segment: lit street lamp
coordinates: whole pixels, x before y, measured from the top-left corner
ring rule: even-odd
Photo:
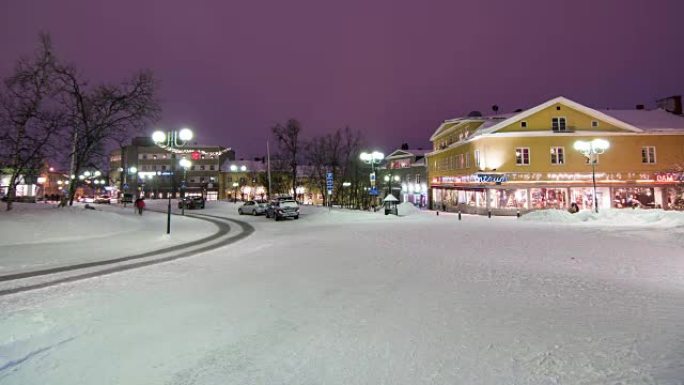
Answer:
[[[179,162],[180,167],[182,167],[184,171],[183,174],[183,180],[181,185],[181,189],[182,215],[184,215],[184,212],[186,204],[185,199],[184,201],[185,196],[187,171],[191,166],[191,161],[185,158],[182,158]],[[183,132],[182,129],[181,132]]]
[[[574,144],[574,148],[585,156],[591,164],[592,168],[593,196],[593,202],[596,214],[598,212],[598,208],[595,173],[595,165],[599,155],[604,153],[610,146],[609,141],[602,139],[595,139],[591,141],[576,141]]]
[[[401,180],[400,176],[396,175],[393,176],[390,174],[384,176],[384,181],[387,182],[388,190],[388,194],[386,195],[392,194],[392,182],[400,182]]]
[[[377,195],[376,185],[375,164],[379,164],[384,158],[384,154],[382,152],[374,151],[370,153],[364,152],[360,153],[360,158],[364,163],[372,165],[371,166],[370,182],[371,188],[370,193],[376,195]]]
[[[166,132],[159,130],[155,131],[152,135],[152,141],[159,147],[165,150],[170,151],[174,148],[184,147],[194,136],[194,133],[188,128],[183,128],[178,131],[170,131]],[[171,190],[167,194],[168,199],[167,216],[167,234],[170,234],[171,224]],[[174,179],[175,163],[172,163],[172,169],[171,174]],[[183,216],[184,214],[185,202],[182,203]],[[173,185],[173,192],[175,196],[175,179]],[[181,160],[181,167],[183,167],[183,160]],[[185,172],[184,174],[184,184],[185,182]],[[184,171],[188,171],[186,167]]]

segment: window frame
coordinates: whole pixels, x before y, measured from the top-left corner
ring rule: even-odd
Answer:
[[[648,145],[646,146],[642,146],[641,148],[641,152],[642,164],[655,164],[657,163],[657,159],[656,146]],[[652,153],[649,151],[652,150]]]
[[[530,147],[516,147],[514,153],[516,166],[530,166],[531,164],[531,152]],[[527,160],[526,164],[524,161],[525,159],[524,155],[526,150],[527,154]],[[520,152],[520,157],[518,154],[519,150]],[[520,158],[520,162],[519,163],[518,158]]]
[[[551,151],[551,164],[555,166],[560,166],[565,164],[566,159],[564,146],[552,146],[550,147]],[[559,154],[558,150],[561,150]],[[555,163],[554,160],[554,156],[555,158]],[[560,153],[560,157],[559,156]]]
[[[568,130],[567,118],[564,116],[555,116],[553,117],[552,118],[552,127],[551,127],[553,132],[567,132]],[[558,129],[554,129],[554,121],[558,121]],[[561,123],[560,125],[561,119],[563,122],[563,129],[561,129]]]

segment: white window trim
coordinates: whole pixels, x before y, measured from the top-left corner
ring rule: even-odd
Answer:
[[[552,119],[552,127],[551,127],[553,132],[569,132],[568,125],[568,121],[566,117],[567,116],[553,116]],[[559,119],[559,125],[558,123],[559,128],[558,130],[554,130],[553,127],[553,119]],[[560,119],[563,119],[565,123],[565,129],[561,130],[560,129]]]
[[[555,163],[553,162],[553,158],[551,158],[551,165],[556,166],[561,166],[565,165],[566,159],[566,155],[564,146],[553,146],[549,147],[553,150],[554,149],[561,149],[563,154],[563,162],[561,163]],[[558,159],[558,155],[556,152],[556,159]]]
[[[514,152],[515,158],[515,162],[516,166],[530,166],[531,164],[531,151],[529,147],[516,147]],[[526,149],[528,153],[528,162],[527,164],[523,163],[518,163],[517,158],[518,158],[517,154],[518,150],[524,150]],[[521,162],[525,158],[521,156]],[[521,154],[522,156],[522,151]]]
[[[643,145],[641,149],[642,153],[642,164],[652,165],[657,163],[657,153],[656,146],[648,145],[644,146]],[[643,162],[643,152],[645,148],[646,150],[647,160],[651,160],[647,158],[649,158],[648,149],[651,149],[649,148],[653,148],[653,157],[652,162]]]
[[[476,149],[474,152],[474,159],[476,167],[479,169],[481,168],[481,153],[479,149]]]

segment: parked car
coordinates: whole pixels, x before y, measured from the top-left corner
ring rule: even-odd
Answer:
[[[279,203],[277,202],[286,201],[290,201],[295,199],[290,196],[282,196],[273,199],[266,203],[265,214],[267,219],[268,218],[274,218],[275,206]]]
[[[205,199],[200,196],[194,196],[190,197],[186,197],[178,201],[178,208],[181,209],[185,205],[185,209],[205,209]]]
[[[265,201],[252,200],[245,202],[242,206],[238,208],[239,215],[243,215],[247,214],[256,216],[265,214],[267,206],[267,204]]]
[[[292,218],[296,220],[299,218],[299,207],[298,203],[294,200],[284,200],[275,202],[272,208],[272,215],[276,221],[279,221],[286,218]]]
[[[99,204],[109,204],[111,203],[111,199],[109,196],[105,195],[101,195],[94,198],[94,203]]]

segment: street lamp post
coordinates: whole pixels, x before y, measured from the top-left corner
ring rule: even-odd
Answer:
[[[194,134],[189,128],[181,128],[178,132],[174,131],[164,132],[159,130],[154,132],[152,135],[153,142],[159,147],[168,151],[173,148],[184,147],[193,138]],[[167,194],[168,199],[167,216],[167,234],[170,234],[171,212],[171,187],[169,187],[169,191]],[[172,185],[174,186],[173,191],[175,195],[175,163],[172,163]],[[184,201],[182,207],[184,215]]]
[[[576,141],[573,148],[583,154],[589,161],[591,163],[592,169],[593,197],[593,202],[596,214],[598,212],[597,191],[595,173],[595,167],[597,156],[604,153],[609,148],[610,144],[607,140],[601,139],[595,139],[591,141]]]
[[[184,199],[185,197],[185,193],[187,181],[186,179],[187,175],[187,171],[191,166],[191,161],[185,158],[183,158],[179,161],[179,165],[183,168],[183,180],[181,185],[181,189],[182,215],[184,215],[184,214],[186,203]]]
[[[237,189],[239,185],[239,183],[237,182],[233,182],[232,185],[234,189],[233,199],[233,203],[236,203],[237,201]]]
[[[393,177],[391,173],[389,174],[384,176],[384,181],[387,182],[388,191],[387,195],[392,194],[393,196],[392,189],[392,181],[396,182],[400,182],[401,179],[399,175],[394,175]]]
[[[370,153],[364,152],[360,153],[360,159],[365,163],[371,165],[371,172],[370,177],[371,191],[370,189],[371,195],[373,192],[377,192],[375,182],[376,182],[375,169],[375,164],[379,164],[384,158],[384,154],[382,152],[374,151]]]

